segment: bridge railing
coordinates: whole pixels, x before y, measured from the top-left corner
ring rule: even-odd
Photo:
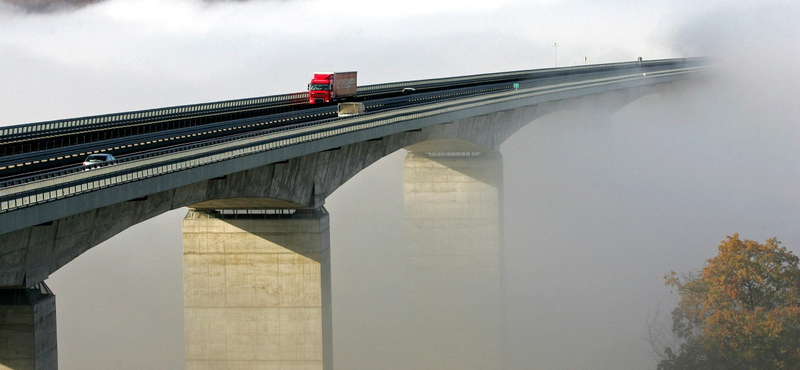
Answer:
[[[566,74],[577,71],[596,70],[600,70],[612,68],[622,68],[638,66],[669,65],[679,63],[704,63],[708,58],[673,58],[667,59],[651,60],[587,65],[539,69],[489,73],[463,76],[417,80],[403,81],[383,84],[369,85],[357,88],[359,93],[380,90],[384,90],[401,89],[405,87],[429,87],[444,86],[456,84],[473,83],[501,80],[524,79],[533,78],[544,75],[551,75],[555,73],[562,74]]]
[[[307,98],[307,91],[287,94],[206,103],[160,108],[103,115],[99,115],[10,126],[0,127],[0,138],[7,139],[12,137],[29,136],[40,132],[68,130],[88,126],[95,126],[99,124],[111,125],[135,120],[148,119],[154,120],[178,116],[196,114],[224,109],[232,109],[256,105],[305,102]],[[556,72],[563,73],[585,70],[596,70],[610,68],[621,68],[639,65],[645,65],[650,66],[660,64],[666,65],[690,61],[702,61],[704,58],[679,58],[677,59],[667,59],[590,65],[493,73],[453,77],[418,80],[359,86],[358,93],[363,94],[401,89],[405,87],[424,87],[445,86],[455,84],[487,82],[506,79],[531,78]]]
[[[217,139],[177,149],[171,149],[88,171],[81,171],[56,178],[41,180],[26,184],[0,189],[0,214],[9,211],[114,186],[209,164],[298,144],[381,126],[494,104],[533,97],[539,95],[572,90],[577,92],[581,89],[627,83],[651,84],[659,78],[669,77],[679,79],[684,75],[705,69],[698,67],[649,74],[647,78],[639,74],[611,77],[584,82],[575,82],[517,90],[507,90],[490,94],[437,102],[406,108],[400,108],[348,117],[333,118],[317,122],[304,123]]]
[[[33,134],[39,132],[77,128],[84,126],[91,126],[99,124],[111,124],[130,121],[131,120],[152,118],[157,119],[162,117],[198,113],[213,110],[230,108],[245,107],[258,104],[291,102],[300,100],[305,101],[307,97],[307,92],[223,101],[190,105],[185,105],[103,115],[99,115],[18,125],[12,126],[0,127],[0,136],[16,136]]]

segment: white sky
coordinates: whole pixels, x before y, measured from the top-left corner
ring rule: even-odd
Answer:
[[[526,360],[518,368],[575,369],[638,369],[649,362],[640,344],[645,319],[665,295],[660,276],[672,269],[683,271],[701,267],[724,235],[742,231],[744,238],[762,240],[775,235],[797,252],[800,163],[797,88],[800,84],[800,8],[795,1],[631,1],[521,1],[260,1],[207,3],[196,0],[109,0],[74,11],[32,15],[0,1],[0,126],[123,111],[302,91],[315,70],[357,70],[362,84],[546,67],[582,64],[586,56],[591,63],[708,55],[722,57],[726,73],[734,76],[705,109],[700,98],[690,112],[660,111],[654,99],[620,113],[614,123],[616,165],[598,164],[590,149],[600,144],[584,128],[564,131],[538,126],[522,131],[504,146],[507,196],[542,195],[534,201],[518,198],[507,206],[507,220],[537,220],[535,274],[530,276],[537,291],[520,291],[510,317],[538,316],[534,321],[517,323],[510,355]],[[58,297],[61,368],[174,368],[182,363],[182,319],[179,222],[181,210],[140,226],[84,254],[48,280]],[[355,248],[361,223],[372,218],[361,214],[376,202],[401,202],[396,194],[381,198],[366,193],[371,189],[398,189],[400,155],[358,177],[328,201],[334,241]],[[358,335],[345,325],[363,319],[348,315],[348,300],[334,304],[340,339]],[[616,216],[602,223],[609,235],[589,235],[591,229],[576,232],[571,228],[587,224],[598,209]],[[340,254],[337,280],[357,285],[365,272],[349,268],[348,256]],[[584,196],[593,190],[586,171],[610,182],[611,197],[599,199]],[[359,348],[345,340],[339,346],[339,364],[358,364]],[[691,114],[709,119],[709,124],[661,125]],[[521,231],[507,230],[510,250],[520,241],[534,237]],[[528,260],[521,257],[508,263],[511,272],[524,273]],[[601,243],[593,255],[577,252],[586,241]],[[653,264],[626,265],[624,261],[657,257]],[[612,232],[625,234],[630,250],[613,238]],[[582,274],[565,275],[564,265],[580,267]],[[529,214],[525,207],[545,207],[550,213]],[[638,118],[650,112],[657,117],[640,126]],[[340,297],[365,298],[340,287]],[[628,268],[627,275],[592,276]],[[402,217],[402,209],[393,209],[385,217]],[[548,277],[564,282],[545,287]],[[536,306],[539,301],[549,301],[547,309]],[[162,262],[175,269],[156,269]],[[546,247],[565,242],[564,249]],[[619,301],[599,301],[601,295]],[[592,280],[591,290],[581,279]]]
[[[8,5],[0,5],[0,65],[4,69],[0,124],[6,125],[108,112],[299,91],[304,88],[308,73],[315,70],[359,70],[362,83],[370,83],[552,66],[556,51],[559,65],[583,63],[585,57],[592,63],[688,56],[684,45],[675,45],[675,32],[688,21],[714,8],[747,9],[754,5],[724,1],[622,1],[608,2],[578,1],[427,1],[384,2],[366,1],[264,1],[207,3],[196,0],[163,1],[147,0],[110,0],[75,11],[50,14],[26,14]]]

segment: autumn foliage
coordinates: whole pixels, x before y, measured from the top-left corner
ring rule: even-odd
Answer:
[[[680,277],[674,272],[666,276],[666,285],[673,287],[681,297],[678,307],[672,311],[673,333],[683,342],[678,348],[666,348],[664,359],[658,365],[658,370],[767,370],[800,369],[800,270],[798,266],[798,257],[780,245],[776,239],[769,239],[763,244],[749,240],[742,240],[736,234],[721,243],[717,256],[709,260],[697,277]]]

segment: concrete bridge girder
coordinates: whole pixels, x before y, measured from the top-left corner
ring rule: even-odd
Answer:
[[[593,110],[593,115],[602,114],[611,115],[634,100],[674,84],[659,84],[542,103],[465,118],[343,146],[334,149],[296,157],[284,162],[274,163],[152,194],[146,197],[102,207],[40,225],[0,235],[0,286],[25,287],[44,281],[50,274],[84,252],[133,225],[171,210],[183,207],[203,209],[228,208],[318,208],[324,204],[324,199],[360,171],[385,156],[403,148],[419,152],[478,152],[498,150],[501,144],[516,131],[540,117],[558,111],[570,109]]]

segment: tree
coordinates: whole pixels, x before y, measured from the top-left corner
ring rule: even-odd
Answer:
[[[771,370],[800,369],[800,273],[797,256],[780,245],[776,238],[769,239],[763,244],[749,240],[741,240],[737,234],[722,242],[717,256],[709,260],[698,276],[679,276],[674,271],[665,276],[665,284],[674,288],[682,299],[672,313],[673,323],[672,332],[683,341],[678,348],[667,347],[658,366],[659,370]]]

